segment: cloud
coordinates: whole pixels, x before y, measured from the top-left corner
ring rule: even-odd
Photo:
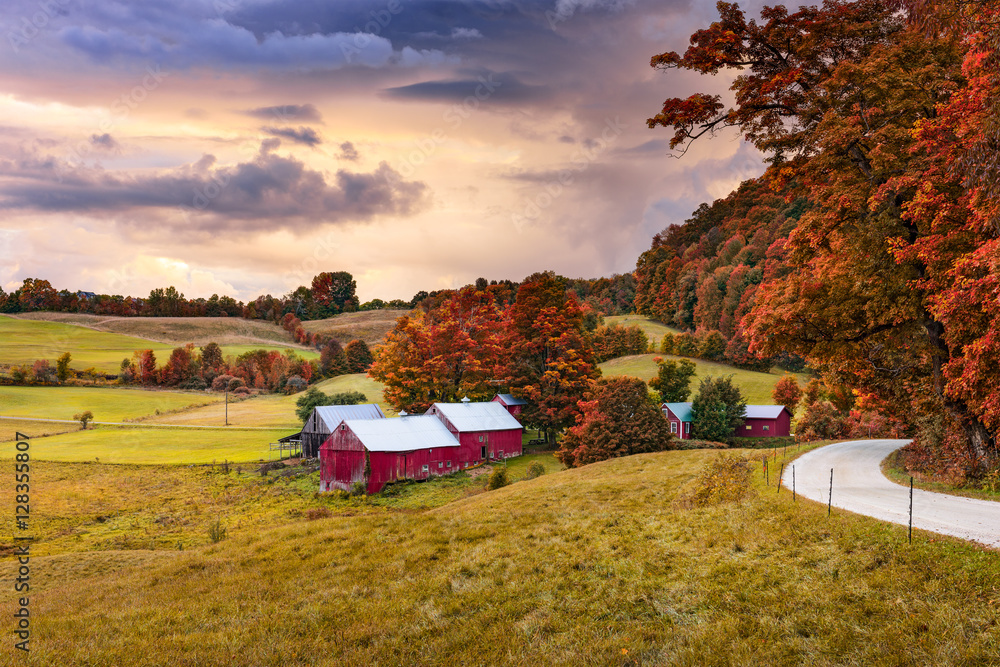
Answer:
[[[262,231],[284,228],[298,232],[321,224],[365,221],[377,216],[409,216],[425,208],[429,194],[423,182],[405,180],[383,161],[372,173],[338,170],[329,181],[320,172],[307,168],[301,161],[272,152],[281,141],[274,139],[262,141],[260,152],[249,161],[229,166],[215,166],[214,156],[206,156],[192,164],[150,175],[111,172],[96,168],[67,169],[51,160],[36,160],[28,166],[13,160],[0,161],[0,209],[95,214],[150,209],[173,216],[182,212],[185,221],[176,231],[204,231],[226,229]]]
[[[315,146],[323,142],[315,130],[309,127],[299,127],[298,129],[288,128],[264,127],[260,129],[265,133],[275,137],[285,138],[297,143],[309,146]]]
[[[316,122],[322,122],[321,114],[313,104],[309,103],[301,105],[291,104],[261,107],[242,111],[243,114],[253,117],[283,123],[311,121]]]
[[[111,152],[120,152],[120,145],[109,133],[105,133],[101,135],[95,134],[91,136],[90,141],[95,148]]]
[[[551,95],[552,91],[543,86],[525,84],[512,74],[487,71],[473,78],[427,81],[385,89],[385,94],[392,98],[440,102],[452,102],[459,103],[470,97],[502,104],[512,104],[539,101]]]
[[[341,153],[337,156],[341,159],[351,161],[357,161],[360,156],[353,143],[347,141],[340,144]]]
[[[460,27],[452,29],[451,36],[452,39],[479,39],[483,37],[483,35],[477,28],[463,28]]]

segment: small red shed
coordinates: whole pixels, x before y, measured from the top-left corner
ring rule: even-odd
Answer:
[[[319,449],[321,474],[320,491],[339,489],[349,491],[356,482],[365,482],[369,493],[378,493],[387,483],[401,479],[421,480],[453,472],[459,468],[459,441],[448,430],[440,420],[432,416],[408,416],[397,419],[361,420],[345,420],[338,425]]]
[[[434,403],[427,414],[437,417],[458,440],[461,446],[460,458],[463,467],[488,459],[497,460],[519,456],[522,452],[522,426],[500,402],[487,402],[475,403],[466,398],[462,403]]]
[[[515,397],[511,394],[497,394],[492,401],[498,403],[505,407],[510,414],[520,421],[520,415],[523,409],[527,404],[526,400]]]
[[[685,403],[662,403],[661,408],[665,417],[670,423],[671,434],[680,439],[691,439],[692,417],[692,402]]]
[[[743,427],[737,429],[736,436],[743,437],[778,437],[790,435],[791,414],[784,405],[747,405]]]

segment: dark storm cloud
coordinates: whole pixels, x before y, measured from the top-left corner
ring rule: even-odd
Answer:
[[[313,104],[308,103],[302,105],[290,104],[275,106],[260,107],[243,111],[245,115],[274,122],[286,123],[311,121],[316,122],[322,122],[321,114]]]
[[[553,92],[546,87],[525,84],[512,74],[502,73],[486,72],[477,76],[462,79],[439,81],[426,81],[399,87],[389,88],[384,92],[389,96],[395,98],[452,103],[459,103],[470,97],[483,101],[502,104],[518,104],[541,101]]]
[[[320,172],[307,168],[301,161],[271,152],[280,142],[274,139],[265,141],[254,159],[231,166],[215,166],[215,157],[207,155],[194,164],[153,175],[129,175],[88,168],[69,169],[53,159],[0,160],[0,208],[49,212],[98,212],[158,209],[160,213],[182,212],[193,230],[232,229],[256,231],[284,228],[302,232],[320,223],[363,221],[379,215],[407,216],[422,210],[429,194],[425,183],[405,180],[385,163],[368,173],[340,170],[328,181]]]
[[[312,147],[322,143],[322,140],[315,130],[309,127],[299,127],[298,129],[288,128],[264,127],[260,129],[265,133],[275,137],[288,139],[294,142]]]

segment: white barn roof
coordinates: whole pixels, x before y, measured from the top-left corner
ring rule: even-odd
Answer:
[[[774,419],[778,417],[782,411],[786,409],[783,405],[746,405],[745,418],[750,419]]]
[[[315,414],[326,424],[328,431],[333,429],[343,420],[380,420],[385,419],[385,415],[377,404],[361,404],[359,405],[344,405],[320,406],[315,408]]]
[[[521,424],[498,402],[470,402],[466,403],[434,403],[429,413],[434,414],[435,410],[449,420],[459,432],[499,431],[516,429],[521,430]]]
[[[409,416],[396,419],[368,419],[346,420],[345,424],[358,438],[369,451],[402,452],[441,447],[458,447],[459,443],[456,437],[450,433],[440,420],[432,416]]]
[[[505,405],[511,406],[518,405],[526,405],[529,403],[525,400],[520,398],[515,397],[511,394],[497,394],[497,395]]]

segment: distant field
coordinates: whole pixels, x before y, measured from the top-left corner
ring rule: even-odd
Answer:
[[[261,343],[276,344],[295,348],[300,347],[288,332],[272,322],[231,317],[116,317],[71,313],[36,312],[16,315],[20,319],[54,322],[77,325],[100,331],[147,339],[153,341],[174,345],[193,343],[200,346],[214,341],[219,344],[254,344]]]
[[[271,394],[256,397],[230,404],[228,410],[230,425],[261,427],[279,427],[300,428],[302,424],[295,415],[295,403],[300,394],[288,396]],[[363,374],[343,375],[314,385],[327,394],[351,391],[358,391],[365,394],[368,402],[379,403],[387,416],[396,414],[383,403],[381,384]],[[143,423],[201,425],[223,425],[225,421],[225,403],[213,403],[212,405],[188,410],[182,413],[153,417]]]
[[[30,438],[34,438],[77,430],[80,428],[79,424],[50,423],[42,422],[0,419],[0,442],[14,441],[17,433],[25,434]]]
[[[755,404],[773,404],[771,395],[774,386],[784,373],[776,368],[769,373],[765,373],[743,370],[724,364],[695,359],[688,359],[696,364],[696,375],[691,384],[692,396],[697,390],[698,384],[703,377],[710,376],[716,377],[734,375],[734,382],[741,390],[748,403]],[[657,356],[667,359],[679,360],[684,358],[670,355],[647,354],[622,357],[605,362],[599,365],[604,375],[609,377],[622,376],[632,376],[648,381],[656,375],[658,367],[653,360]],[[802,374],[794,374],[802,387],[808,381],[808,377]]]
[[[0,416],[54,419],[72,419],[74,414],[89,410],[93,413],[95,421],[117,422],[153,414],[158,410],[164,412],[183,409],[191,406],[221,401],[225,398],[221,394],[200,392],[156,391],[117,387],[22,387],[0,386]],[[49,428],[55,429],[59,425],[53,425]]]
[[[397,319],[411,311],[405,310],[378,310],[350,313],[344,313],[328,319],[302,322],[302,327],[311,332],[320,332],[334,336],[343,343],[356,339],[360,339],[370,345],[379,344],[394,327]]]
[[[681,333],[681,330],[669,327],[658,321],[640,315],[630,314],[631,315],[611,316],[605,316],[605,325],[617,324],[626,327],[636,325],[640,327],[647,335],[651,341],[655,341],[658,349],[664,335],[669,332],[675,334]]]
[[[100,372],[113,373],[118,372],[122,360],[138,349],[152,349],[161,365],[179,343],[172,344],[156,343],[144,338],[96,330],[88,327],[36,318],[25,319],[0,316],[0,364],[30,364],[39,359],[48,359],[52,364],[64,351],[72,354],[71,368],[79,370],[94,367]],[[273,343],[223,345],[223,355],[237,355],[253,349],[287,349],[292,346]],[[159,318],[117,318],[130,322],[141,320],[140,324],[147,328],[155,326]],[[319,352],[294,346],[296,353],[308,359],[318,359]],[[53,313],[37,313],[29,315],[60,315]],[[223,321],[229,318],[206,318]],[[177,319],[199,319],[195,318],[172,318]],[[244,322],[233,318],[233,322]]]
[[[103,463],[154,464],[190,464],[228,461],[239,462],[266,460],[269,454],[269,443],[294,432],[290,429],[263,430],[209,429],[115,427],[102,427],[31,440],[31,456],[33,460],[58,461],[99,461]]]

